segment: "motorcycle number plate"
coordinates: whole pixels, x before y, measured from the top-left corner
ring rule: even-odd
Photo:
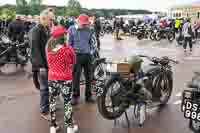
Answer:
[[[198,121],[200,122],[200,104],[198,104],[192,101],[189,100],[185,102],[184,105],[184,117],[187,119]]]
[[[157,32],[157,30],[154,30],[154,32]]]
[[[98,97],[102,95],[104,91],[104,83],[102,82],[97,82],[99,83],[95,83],[92,87],[92,92],[95,93],[96,96]]]

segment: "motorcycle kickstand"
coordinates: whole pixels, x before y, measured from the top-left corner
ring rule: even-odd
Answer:
[[[127,112],[125,112],[125,115],[128,126],[129,129],[130,127],[130,121],[129,121]]]
[[[130,127],[130,121],[129,121],[127,112],[125,110],[125,116],[128,126],[129,129]],[[117,124],[117,120],[115,118],[114,122],[114,126],[118,125]]]

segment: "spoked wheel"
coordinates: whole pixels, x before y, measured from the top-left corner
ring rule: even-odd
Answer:
[[[173,42],[175,38],[173,33],[169,33],[168,36],[168,40],[171,42]]]
[[[94,69],[94,79],[97,80],[105,80],[106,76],[106,68],[105,64],[101,63],[102,64],[98,64]]]
[[[162,40],[161,39],[161,33],[157,33],[155,36],[155,40],[158,41]]]
[[[109,120],[113,120],[120,117],[124,112],[126,110],[120,107],[122,103],[121,103],[120,99],[119,94],[121,94],[121,86],[120,81],[111,79],[112,80],[109,80],[105,86],[104,90],[102,95],[97,98],[97,101],[98,109],[100,113],[104,118]]]
[[[191,120],[190,120],[189,124],[189,128],[195,133],[199,133],[200,131],[200,122],[199,121]]]
[[[160,105],[162,106],[166,105],[170,98],[172,93],[173,85],[173,81],[171,76],[169,75],[160,75],[162,76],[158,76],[157,81],[155,81],[156,85],[156,89],[159,90],[160,90]]]

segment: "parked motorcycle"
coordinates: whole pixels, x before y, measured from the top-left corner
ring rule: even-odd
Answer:
[[[129,30],[130,34],[133,35],[137,35],[138,27],[139,26],[132,26]]]
[[[175,36],[173,35],[175,35],[173,31],[170,29],[162,29],[158,30],[158,31],[156,35],[156,40],[159,41],[162,39],[168,39],[171,43],[175,38]]]
[[[103,29],[105,33],[109,34],[113,32],[113,29],[111,24],[107,23],[106,22],[103,26]]]
[[[0,66],[4,66],[6,64],[14,64],[19,65],[17,64],[23,65],[27,63],[29,59],[30,55],[30,47],[26,36],[25,38],[27,39],[22,43],[17,42],[19,41],[15,42],[12,42],[7,36],[3,35],[0,36],[1,39],[0,44],[1,44],[0,47]]]
[[[147,39],[150,37],[149,31],[148,31],[146,27],[142,26],[140,26],[137,32],[137,36],[138,40]]]
[[[110,73],[110,77],[103,88],[101,85],[98,89],[100,93],[98,95],[97,101],[98,109],[101,115],[106,119],[110,120],[114,120],[118,118],[132,105],[134,105],[134,114],[136,119],[138,120],[139,126],[143,125],[146,118],[146,109],[158,106],[163,107],[161,106],[166,105],[171,95],[173,87],[173,73],[171,67],[170,62],[177,63],[179,62],[172,60],[167,57],[158,58],[156,57],[151,58],[151,57],[140,55],[140,56],[148,59],[153,63],[148,65],[148,66],[141,70],[141,66],[136,61],[134,65],[138,69],[137,73],[130,73],[127,78],[123,78],[123,73],[113,72]]]
[[[189,89],[185,90],[184,91],[182,95],[182,98],[181,111],[184,112],[184,117],[187,119],[189,119],[189,128],[195,133],[199,133],[200,131],[200,72],[195,72],[194,78],[193,76],[191,83],[190,81],[187,86],[187,87],[193,89]]]

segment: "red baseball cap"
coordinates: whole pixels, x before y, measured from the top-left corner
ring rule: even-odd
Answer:
[[[68,33],[68,31],[62,26],[57,26],[53,27],[50,34],[53,38],[57,38],[61,36],[66,33]]]
[[[81,14],[78,18],[78,20],[81,25],[85,25],[90,24],[89,20],[89,16],[85,14]]]

